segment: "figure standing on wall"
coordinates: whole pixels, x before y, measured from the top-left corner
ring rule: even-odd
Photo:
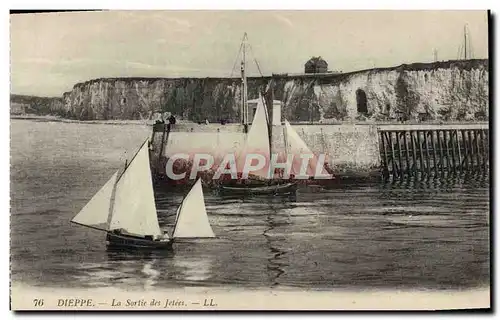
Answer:
[[[208,125],[209,125],[209,123],[208,119],[205,119],[205,124]]]
[[[172,113],[171,116],[168,118],[169,122],[170,125],[174,125],[176,123],[176,119],[174,115]]]

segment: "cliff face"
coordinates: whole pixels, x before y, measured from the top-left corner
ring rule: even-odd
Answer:
[[[11,94],[10,99],[10,114],[24,114],[47,115],[55,115],[66,116],[66,114],[61,113],[64,109],[63,99],[59,97],[40,97],[32,96]]]
[[[139,119],[148,117],[151,112],[168,111],[191,120],[208,118],[212,121],[221,117],[232,119],[237,117],[238,108],[234,104],[240,98],[239,86],[234,80],[227,79],[153,79],[129,78],[131,79],[99,79],[75,85],[72,91],[63,95],[65,111],[70,113],[76,118],[84,120],[97,119]]]
[[[311,119],[328,122],[330,120],[344,121],[355,120],[381,121],[402,120],[441,120],[445,121],[456,120],[488,120],[488,60],[470,60],[427,64],[403,65],[395,68],[375,69],[314,79],[297,79],[286,81],[277,86],[285,105],[284,112],[287,119],[299,121]]]
[[[488,120],[488,60],[467,60],[405,65],[392,68],[374,69],[343,74],[264,77],[248,79],[249,99],[257,98],[259,91],[267,88],[268,98],[283,101],[283,114],[289,121],[319,121],[323,122],[350,121],[363,121],[432,120],[457,121]],[[239,122],[240,80],[226,78],[184,79],[148,78],[121,78],[117,79],[98,79],[75,85],[72,91],[65,93],[59,114],[82,120],[99,119],[139,119],[148,117],[152,111],[168,111],[187,119],[196,121],[207,118],[212,122],[224,118]]]

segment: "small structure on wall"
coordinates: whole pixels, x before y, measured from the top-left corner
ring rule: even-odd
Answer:
[[[306,74],[315,73],[327,73],[328,71],[328,64],[325,60],[320,57],[322,56],[317,56],[319,57],[313,57],[306,62],[304,68],[305,66],[305,72]]]

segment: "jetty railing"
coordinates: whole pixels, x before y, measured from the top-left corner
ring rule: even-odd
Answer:
[[[441,127],[433,128],[412,128],[408,126],[405,128],[378,128],[382,169],[385,178],[401,178],[407,176],[435,176],[446,173],[456,173],[489,170],[489,130],[487,126],[473,126],[458,128],[445,128]]]

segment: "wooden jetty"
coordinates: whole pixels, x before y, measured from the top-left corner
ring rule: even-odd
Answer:
[[[446,173],[458,173],[480,171],[485,171],[489,169],[489,128],[487,124],[459,124],[455,125],[400,125],[378,126],[382,170],[384,178],[394,178],[432,176],[436,177]]]

